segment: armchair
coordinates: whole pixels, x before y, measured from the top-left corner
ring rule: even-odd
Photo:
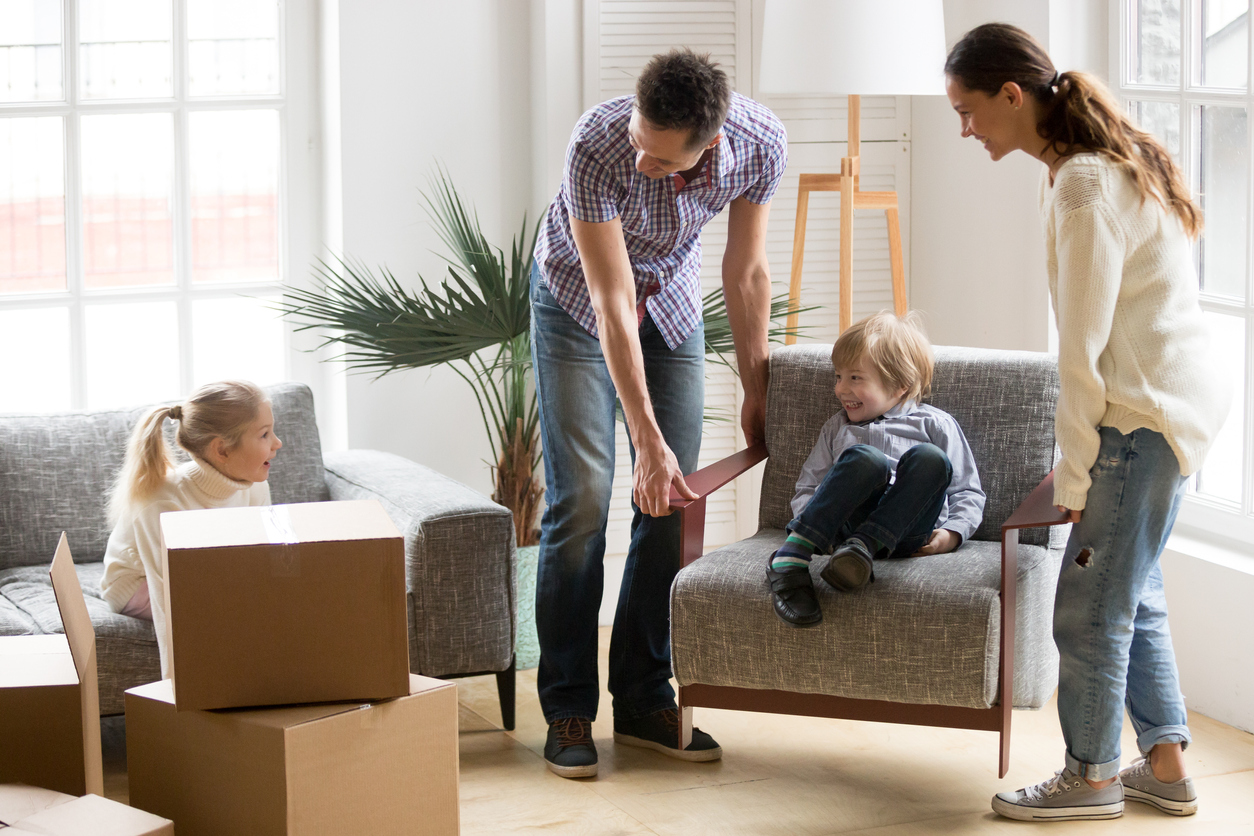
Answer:
[[[1008,770],[1012,707],[1040,708],[1056,688],[1058,659],[1051,632],[1054,586],[1064,537],[1063,518],[1052,506],[1053,418],[1058,386],[1055,359],[1045,354],[938,347],[931,402],[954,415],[969,439],[988,499],[983,522],[975,535],[952,554],[877,562],[875,583],[855,594],[837,593],[816,577],[821,559],[812,568],[825,619],[816,629],[797,630],[781,623],[772,610],[765,570],[769,554],[784,542],[795,481],[823,423],[838,409],[827,347],[791,347],[772,353],[765,444],[742,450],[685,478],[697,500],[671,499],[681,516],[681,567],[671,591],[672,660],[679,691],[681,748],[690,740],[693,706],[998,731],[1000,776]],[[703,556],[704,509],[709,494],[766,459],[757,534]]]

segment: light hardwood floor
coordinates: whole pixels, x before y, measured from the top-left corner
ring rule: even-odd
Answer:
[[[565,780],[546,771],[542,757],[546,728],[538,706],[534,670],[519,673],[517,730],[502,732],[493,677],[459,680],[462,834],[554,833],[623,835],[766,834],[917,836],[924,834],[1029,833],[1040,827],[1049,833],[1154,834],[1223,836],[1254,833],[1254,736],[1200,715],[1189,717],[1195,743],[1185,754],[1200,795],[1200,813],[1178,819],[1130,802],[1123,817],[1115,821],[1034,825],[1001,820],[989,810],[992,793],[1045,779],[1062,765],[1062,740],[1054,707],[1015,713],[1011,771],[1003,781],[996,777],[996,735],[987,733],[698,709],[696,722],[723,745],[724,759],[710,764],[680,764],[657,753],[613,745],[609,698],[603,684],[601,717],[593,726],[600,757],[600,773],[595,779]],[[122,722],[105,722],[106,792],[112,799],[127,800]],[[1134,735],[1125,724],[1123,747],[1126,760],[1136,752]],[[602,630],[602,669],[609,634]]]

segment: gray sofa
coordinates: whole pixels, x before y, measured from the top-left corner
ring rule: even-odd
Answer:
[[[285,444],[271,468],[272,501],[279,504],[374,498],[380,501],[404,536],[409,612],[410,667],[413,672],[436,678],[496,673],[504,724],[514,727],[513,647],[516,628],[515,546],[511,512],[461,484],[403,458],[378,451],[354,450],[323,456],[310,389],[302,384],[287,383],[269,387],[278,434]],[[66,531],[96,633],[102,714],[121,714],[125,689],[160,678],[158,651],[151,623],[113,613],[98,592],[108,534],[105,495],[122,462],[127,437],[145,408],[129,410],[32,415],[0,415],[0,636],[63,632],[47,572],[60,532]]]

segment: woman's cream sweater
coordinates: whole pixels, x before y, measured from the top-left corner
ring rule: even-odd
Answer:
[[[169,637],[165,606],[165,588],[163,570],[165,553],[160,527],[160,515],[164,512],[227,507],[270,505],[269,482],[236,482],[195,457],[169,473],[164,484],[149,502],[118,523],[110,535],[106,549],[101,587],[104,599],[116,613],[121,611],[141,584],[147,579],[154,627],[158,640],[163,679],[168,676]]]
[[[1208,358],[1209,339],[1198,301],[1198,283],[1192,262],[1190,242],[1177,217],[1152,198],[1142,200],[1129,173],[1104,154],[1077,154],[1064,162],[1050,185],[1048,169],[1041,178],[1040,207],[1045,232],[1049,286],[1058,328],[1060,391],[1054,431],[1063,457],[1055,472],[1055,504],[1083,510],[1100,444],[1098,426],[1109,426],[1125,433],[1143,427],[1163,434],[1179,461],[1183,476],[1198,470],[1227,413],[1230,395]]]

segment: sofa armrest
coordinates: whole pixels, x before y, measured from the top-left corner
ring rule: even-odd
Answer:
[[[669,504],[672,511],[679,513],[681,522],[681,566],[687,566],[703,555],[706,499],[714,492],[767,458],[768,454],[765,443],[760,443],[737,452],[719,461],[693,472],[685,477],[685,483],[698,497],[692,500],[681,498],[672,487]]]
[[[516,554],[512,512],[468,487],[433,470],[393,454],[370,450],[349,450],[324,455],[326,481],[332,500],[378,499],[405,538],[406,584],[412,602],[410,632],[411,669],[427,676],[505,670],[511,665],[516,627]]]

